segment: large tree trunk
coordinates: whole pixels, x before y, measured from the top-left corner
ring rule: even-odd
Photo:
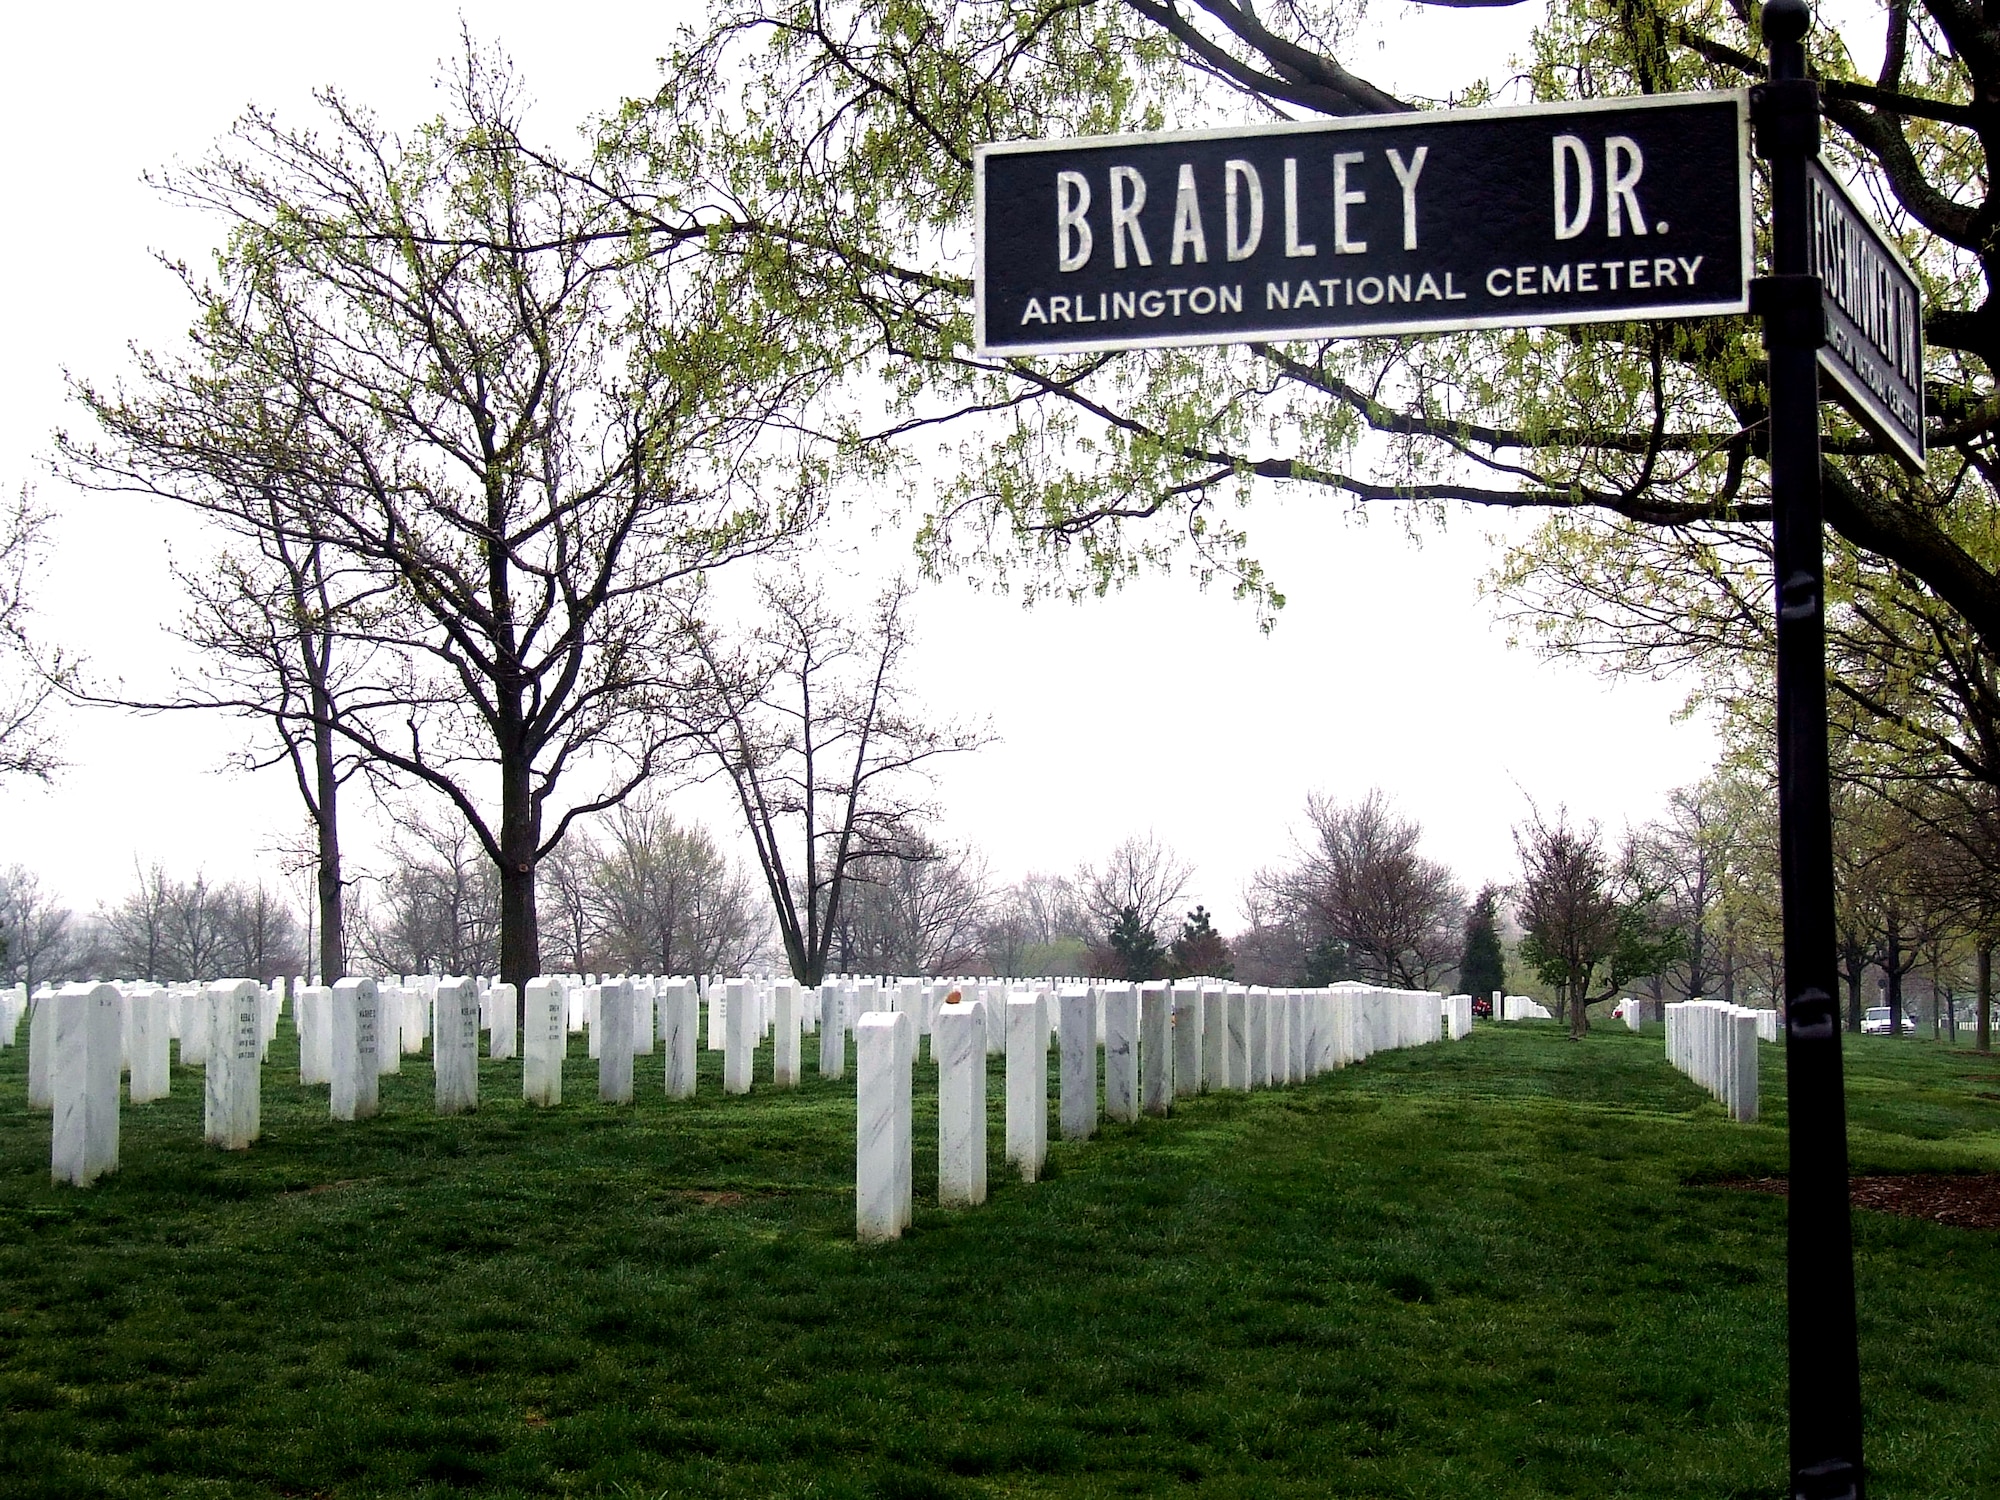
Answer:
[[[500,980],[516,987],[518,1018],[525,1025],[525,987],[539,972],[539,942],[535,882],[539,837],[539,821],[532,796],[527,758],[518,745],[503,747],[502,781],[501,858],[499,865]]]
[[[1847,1029],[1852,1034],[1860,1034],[1863,1022],[1863,986],[1865,966],[1853,942],[1843,942],[1842,947],[1842,972],[1848,988]]]

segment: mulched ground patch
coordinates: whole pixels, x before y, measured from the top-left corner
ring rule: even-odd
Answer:
[[[1850,1178],[1851,1202],[1856,1207],[1975,1229],[2000,1230],[2000,1173],[1955,1173],[1951,1174],[1905,1174],[1858,1176]],[[1730,1180],[1717,1185],[1784,1196],[1788,1191],[1788,1180],[1781,1177]]]

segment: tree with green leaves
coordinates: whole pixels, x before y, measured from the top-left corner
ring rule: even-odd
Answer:
[[[674,715],[693,659],[687,624],[710,573],[786,542],[813,516],[815,464],[768,419],[800,389],[767,355],[790,340],[773,309],[740,295],[700,226],[646,227],[521,136],[522,87],[508,66],[468,45],[437,120],[399,135],[338,94],[323,94],[324,129],[293,128],[252,110],[206,159],[162,179],[171,200],[219,216],[228,232],[210,281],[182,272],[196,315],[184,349],[143,358],[129,388],[77,387],[103,438],[61,441],[71,469],[87,483],[164,498],[361,572],[377,590],[368,610],[327,619],[355,673],[335,714],[302,707],[291,722],[327,728],[374,774],[449,808],[488,863],[496,886],[500,976],[520,987],[540,969],[535,868],[579,819],[614,806],[664,772],[682,736]]]
[[[1458,964],[1458,984],[1460,991],[1485,999],[1505,987],[1505,965],[1498,919],[1499,889],[1488,883],[1480,889],[1467,913]]]
[[[1630,981],[1658,973],[1682,954],[1684,936],[1663,919],[1660,887],[1650,882],[1630,852],[1616,862],[1605,851],[1597,824],[1575,825],[1561,807],[1551,820],[1536,810],[1513,833],[1521,865],[1517,914],[1524,933],[1520,955],[1557,994],[1559,1016],[1567,1015],[1573,1039],[1587,1033],[1589,1006],[1613,998]]]
[[[964,417],[956,477],[932,490],[920,543],[933,567],[976,563],[1031,594],[1101,590],[1180,555],[1272,609],[1282,602],[1234,511],[1263,482],[1432,518],[1453,505],[1544,510],[1591,538],[1659,537],[1680,566],[1698,566],[1716,539],[1760,538],[1769,521],[1763,355],[1753,324],[1728,318],[1010,360],[972,354],[966,230],[973,208],[973,147],[987,141],[1417,110],[1508,97],[1545,101],[1745,86],[1764,74],[1756,10],[1747,2],[1557,0],[1544,11],[1514,80],[1469,77],[1441,99],[1397,93],[1361,73],[1358,0],[1254,8],[1227,0],[915,4],[854,0],[802,9],[781,0],[727,0],[671,54],[659,93],[630,107],[607,134],[601,186],[645,219],[704,213],[722,253],[751,268],[759,297],[809,323],[800,358],[884,381],[897,399],[886,424],[870,424],[861,391],[824,420],[861,471],[889,474],[946,420]],[[2000,55],[1983,14],[1958,0],[1885,5],[1810,37],[1812,71],[1820,81],[1829,161],[1879,204],[1928,291],[1931,470],[1907,479],[1870,436],[1836,417],[1824,452],[1827,520],[1851,546],[1912,577],[1990,655],[2000,643],[2000,552],[1992,516],[2000,321],[1988,311],[1994,202],[1983,146],[2000,117]]]

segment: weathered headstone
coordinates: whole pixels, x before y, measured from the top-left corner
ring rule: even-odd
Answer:
[[[1286,1031],[1287,1051],[1287,1081],[1296,1084],[1306,1081],[1309,1076],[1307,1069],[1308,1046],[1306,997],[1303,991],[1294,989],[1286,993],[1287,1020]]]
[[[495,1060],[511,1060],[516,1054],[518,991],[512,983],[495,983],[487,996],[489,1011],[488,1040],[488,1057]]]
[[[802,1033],[799,986],[791,981],[783,981],[776,985],[774,992],[773,1051],[772,1071],[774,1088],[796,1088],[800,1080]]]
[[[476,978],[447,978],[438,985],[434,999],[433,1056],[435,1080],[435,1110],[441,1115],[475,1112],[478,1102],[478,1064],[479,1010]]]
[[[932,1045],[938,1064],[938,1181],[939,1203],[944,1206],[973,1206],[985,1202],[987,1194],[987,1111],[985,1025],[980,1005],[961,1001],[942,1005],[933,1020]]]
[[[706,1041],[707,1051],[726,1051],[726,1002],[724,985],[717,977],[709,976],[698,982],[706,1016]]]
[[[1172,1021],[1174,1064],[1173,1093],[1177,1098],[1199,1093],[1202,1077],[1202,1050],[1204,1017],[1202,992],[1197,986],[1176,984],[1172,994]]]
[[[117,1170],[119,1159],[119,1087],[124,1001],[113,984],[67,984],[41,1005],[47,1010],[51,1036],[53,1113],[51,1175],[54,1183],[87,1187],[101,1175]]]
[[[330,1084],[332,1071],[331,1008],[331,991],[328,987],[306,985],[296,991],[294,1001],[294,1018],[299,1042],[299,1081],[302,1086]]]
[[[652,980],[631,980],[633,1003],[632,1037],[634,1056],[650,1056],[654,1053],[656,1032],[656,987]]]
[[[149,986],[138,986],[125,998],[130,1038],[128,1053],[130,1070],[129,1100],[136,1105],[169,1097],[171,1084],[170,1049],[168,1014],[169,996],[165,990]]]
[[[1104,1111],[1107,1119],[1128,1124],[1139,1118],[1139,1002],[1136,990],[1129,983],[1105,987],[1103,1001],[1105,1021],[1104,1063]]]
[[[400,1075],[402,1050],[403,1020],[406,1007],[403,988],[383,983],[377,987],[377,1039],[376,1056],[378,1073],[383,1076]]]
[[[914,1022],[906,1014],[877,1012],[860,1016],[855,1027],[857,1088],[856,1237],[865,1242],[897,1239],[909,1221],[904,1193],[911,1176],[909,1155],[911,1147],[909,1074],[914,1061]]]
[[[564,986],[554,978],[535,978],[525,986],[525,1010],[522,1036],[523,1066],[523,1097],[527,1103],[553,1107],[561,1103],[563,1066],[568,1040],[568,1001]]]
[[[822,1077],[836,1079],[844,1076],[846,1064],[846,993],[839,984],[823,983],[818,990],[820,1011],[819,1030],[819,1072]]]
[[[1011,997],[1007,1003],[1007,1022],[1005,1138],[1008,1161],[1015,1164],[1025,1182],[1037,1182],[1045,1159],[1048,1079],[1046,1005],[1040,995]]]
[[[1268,997],[1269,1018],[1268,1041],[1270,1050],[1269,1065],[1269,1081],[1272,1086],[1282,1086],[1291,1081],[1289,1072],[1290,1056],[1290,1026],[1289,991],[1273,990]]]
[[[204,1141],[227,1150],[246,1150],[260,1135],[262,1041],[259,986],[251,979],[225,979],[208,986],[209,1030],[204,1097]]]
[[[56,1024],[53,1003],[55,992],[43,985],[30,1001],[29,1019],[28,1102],[30,1109],[46,1111],[53,1107],[53,1061]]]
[[[596,986],[596,1010],[591,1036],[597,1044],[599,1101],[611,1104],[629,1104],[633,1102],[633,1042],[634,1010],[631,981],[619,979],[605,981]]]
[[[1087,1139],[1095,1134],[1099,1120],[1097,1050],[1095,1035],[1096,997],[1090,989],[1070,987],[1059,992],[1061,1022],[1059,1028],[1061,1136],[1067,1140]]]
[[[751,1092],[755,1051],[757,1043],[757,1023],[755,998],[748,983],[738,978],[726,982],[727,1003],[725,1016],[726,1042],[724,1060],[724,1092],[735,1096]]]
[[[1250,1052],[1249,993],[1246,987],[1231,986],[1226,995],[1225,1088],[1238,1091],[1250,1088]]]
[[[371,1117],[379,1111],[379,1067],[375,1057],[380,1037],[380,1004],[378,986],[373,978],[343,978],[332,986],[328,1006],[330,1025],[330,1113],[333,1120],[348,1121]]]
[[[692,1098],[696,1094],[699,1017],[699,1004],[695,983],[691,980],[669,980],[661,987],[659,1003],[660,1044],[664,1055],[665,1093],[668,1098]]]
[[[1213,986],[1202,989],[1202,1088],[1211,1092],[1227,1088],[1227,1037],[1228,1033],[1226,987]]]
[[[406,988],[401,991],[400,1026],[400,1050],[405,1055],[418,1055],[423,1051],[427,1030],[429,999],[420,989]]]
[[[1173,1096],[1174,1061],[1169,996],[1165,985],[1147,984],[1140,988],[1140,1050],[1139,1065],[1142,1110],[1148,1115],[1163,1116],[1169,1113]]]
[[[1263,987],[1251,986],[1247,993],[1247,1014],[1248,1072],[1244,1087],[1251,1089],[1270,1087],[1270,1046],[1271,1024],[1270,992]]]

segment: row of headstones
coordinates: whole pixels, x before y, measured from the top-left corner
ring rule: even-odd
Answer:
[[[82,1186],[118,1166],[118,1080],[129,1072],[128,1101],[135,1105],[169,1097],[172,1041],[179,1040],[181,1063],[205,1070],[204,1139],[226,1149],[245,1149],[261,1135],[261,1072],[286,996],[247,979],[204,984],[84,983],[28,995],[22,986],[0,991],[0,1046],[14,1045],[24,1011],[30,1018],[29,1103],[55,1115],[51,1146],[52,1178]],[[602,1102],[630,1103],[633,1059],[660,1042],[667,1055],[665,1086],[670,1098],[694,1094],[699,1004],[707,990],[710,1048],[725,1051],[725,1092],[747,1094],[758,1041],[775,1034],[773,1081],[783,1087],[799,1082],[801,1034],[817,1030],[822,1000],[844,1018],[821,1043],[821,1072],[838,1078],[844,1069],[846,1028],[859,1010],[883,1001],[884,989],[872,981],[812,992],[787,983],[562,975],[541,977],[527,985],[522,1092],[531,1103],[559,1104],[569,1035],[587,1030]],[[331,1118],[348,1122],[380,1111],[379,1077],[401,1072],[401,1058],[432,1044],[436,1110],[445,1115],[478,1107],[478,1033],[487,1031],[491,1058],[512,1059],[516,1048],[516,1003],[514,986],[468,977],[404,976],[293,987],[302,1085],[327,1084]],[[898,995],[914,1004],[938,986],[903,986]]]
[[[1546,1007],[1527,996],[1504,996],[1494,991],[1494,1018],[1500,1021],[1553,1020],[1553,1013]]]
[[[113,985],[123,1002],[118,1039],[119,1068],[130,1071],[133,1104],[167,1097],[170,1086],[170,1043],[180,1041],[182,1063],[200,1066],[205,1060],[210,1028],[208,985],[194,984],[157,985],[122,980]],[[23,985],[0,991],[0,1050],[16,1044],[23,1015],[29,1020],[28,1099],[31,1108],[45,1111],[53,1109],[55,989],[43,985],[30,1000]],[[257,986],[259,1051],[266,1052],[276,1033],[283,992]]]
[[[1697,999],[1665,1005],[1666,1059],[1723,1104],[1732,1120],[1753,1121],[1758,1117],[1759,1095],[1758,1042],[1766,1029],[1774,1042],[1776,1012],[1742,1007],[1719,1001]]]
[[[1027,1183],[1037,1180],[1046,1161],[1049,1123],[1047,1054],[1053,1037],[1059,1046],[1059,1124],[1064,1139],[1088,1139],[1100,1121],[1099,1059],[1102,1055],[1102,1116],[1120,1122],[1170,1114],[1173,1099],[1203,1091],[1246,1090],[1300,1082],[1384,1050],[1432,1043],[1459,1032],[1449,998],[1427,991],[1392,991],[1348,984],[1313,990],[1269,990],[1197,981],[1172,985],[1068,986],[946,1000],[931,1019],[932,1050],[938,1072],[938,1193],[941,1206],[977,1206],[987,1196],[987,1041],[997,1024],[1005,1041],[1005,1154]],[[919,1038],[915,1015],[902,1008],[863,1014],[855,1026],[857,1090],[856,1233],[863,1242],[894,1239],[913,1221],[912,1076]],[[1465,1032],[1470,1030],[1470,997],[1464,997]]]
[[[781,981],[542,977],[528,985],[522,1093],[531,1103],[560,1104],[568,1035],[588,1031],[603,1103],[631,1102],[631,1057],[650,1053],[656,1039],[666,1054],[665,1089],[670,1098],[694,1094],[698,1010],[707,1002],[709,1048],[724,1051],[724,1092],[749,1093],[755,1051],[765,1036],[774,1038],[771,1080],[779,1088],[799,1083],[801,1037],[819,1031],[821,1075],[840,1078],[845,1070],[846,1038],[857,1017],[873,1013],[907,1014],[919,1034],[928,1034],[948,994],[965,989],[986,1000],[986,1052],[1000,1052],[1003,998],[1028,993],[1017,982],[837,980],[814,990]],[[117,1086],[121,1071],[130,1070],[130,1102],[137,1104],[168,1096],[170,1040],[179,1039],[183,1065],[205,1066],[204,1137],[224,1149],[244,1149],[260,1135],[261,1070],[285,1000],[282,988],[267,989],[247,979],[206,985],[86,984],[37,994],[31,1026],[30,1102],[58,1114],[52,1137],[52,1176],[83,1185],[117,1166]],[[400,1072],[400,1060],[432,1039],[436,1110],[451,1115],[478,1107],[478,1032],[488,1031],[490,1057],[513,1057],[516,1013],[513,986],[468,977],[410,976],[294,986],[301,1083],[329,1085],[329,1113],[337,1121],[367,1117],[379,1111],[379,1077]],[[18,988],[0,993],[0,1045],[11,1044],[28,997]],[[1451,1035],[1469,1027],[1469,999],[1443,1000],[1442,1018]],[[1101,1044],[1105,1027],[1101,1003],[1092,1029]]]
[[[170,1045],[178,1037],[183,1063],[204,1066],[204,1139],[230,1150],[247,1146],[260,1132],[260,1075],[282,997],[245,978],[196,987],[79,983],[37,992],[29,1009],[29,1104],[52,1112],[51,1179],[82,1186],[117,1168],[119,1159],[119,1082],[129,1072],[129,1100],[137,1105],[168,1097],[171,1082]],[[0,1027],[0,1041],[11,1046],[18,1034],[18,1014],[11,1025]]]

